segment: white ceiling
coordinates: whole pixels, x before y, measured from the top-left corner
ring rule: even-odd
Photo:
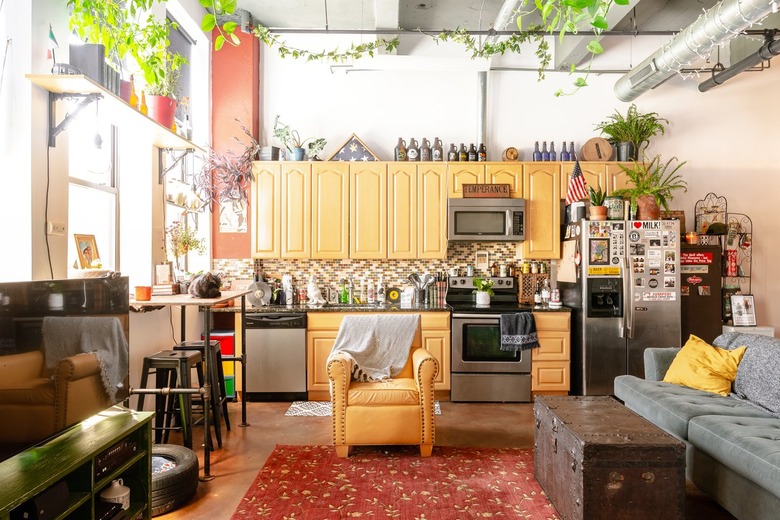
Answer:
[[[505,0],[281,0],[238,0],[238,7],[250,12],[255,20],[269,28],[291,28],[343,30],[356,30],[395,29],[438,31],[463,27],[471,31],[490,29]],[[631,0],[629,9],[622,9],[626,14],[617,22],[612,23],[614,29],[627,30],[679,31],[691,23],[705,10],[716,4],[717,0]]]

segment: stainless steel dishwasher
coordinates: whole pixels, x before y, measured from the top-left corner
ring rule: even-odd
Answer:
[[[246,392],[249,401],[290,401],[307,399],[306,376],[306,313],[247,313],[246,318],[246,341],[247,357]]]

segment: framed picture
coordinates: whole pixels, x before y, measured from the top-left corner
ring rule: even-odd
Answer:
[[[98,252],[94,235],[74,234],[74,237],[78,254],[79,264],[81,269],[93,268],[92,263],[95,260],[100,258]]]
[[[733,325],[736,326],[756,326],[754,299],[753,295],[738,294],[734,294],[730,296]]]

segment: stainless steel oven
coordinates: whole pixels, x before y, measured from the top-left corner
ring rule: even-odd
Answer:
[[[447,299],[453,310],[451,325],[451,400],[455,402],[473,401],[478,402],[531,402],[531,351],[503,351],[500,347],[500,317],[502,313],[514,313],[528,311],[528,307],[517,303],[517,289],[514,278],[495,278],[493,288],[496,294],[492,297],[490,307],[477,306],[471,299],[473,287],[471,278],[450,278]]]

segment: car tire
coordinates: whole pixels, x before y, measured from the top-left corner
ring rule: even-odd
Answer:
[[[152,480],[151,489],[152,501],[151,508],[153,517],[162,515],[180,507],[190,500],[197,492],[199,471],[198,460],[194,451],[186,447],[167,444],[152,445]]]

